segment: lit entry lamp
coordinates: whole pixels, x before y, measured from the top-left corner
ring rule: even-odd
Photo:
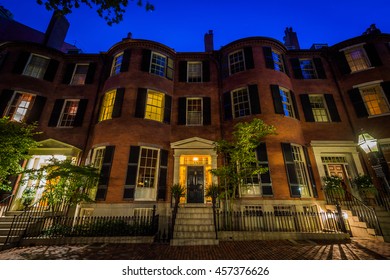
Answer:
[[[390,193],[390,187],[385,174],[381,165],[378,153],[379,152],[377,140],[369,134],[365,132],[361,132],[358,136],[358,145],[370,158],[372,165],[371,165],[377,177],[382,179],[385,185],[386,190]]]

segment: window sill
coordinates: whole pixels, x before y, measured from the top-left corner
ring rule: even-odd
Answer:
[[[352,69],[350,74],[353,74],[366,71],[368,70],[375,69],[375,67],[370,67],[360,70],[352,71]]]
[[[390,116],[390,112],[387,113],[375,115],[371,115],[367,117],[368,119],[382,117]]]

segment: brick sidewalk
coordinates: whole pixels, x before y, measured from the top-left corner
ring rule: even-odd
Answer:
[[[0,260],[54,260],[58,259],[67,260],[176,260],[225,260],[229,259],[248,260],[255,259],[278,260],[361,260],[390,259],[390,244],[376,241],[354,239],[348,243],[322,243],[310,241],[290,241],[286,240],[276,241],[252,241],[230,242],[220,242],[220,246],[185,246],[173,247],[168,245],[158,244],[101,244],[79,245],[53,246],[41,246],[23,247],[15,248],[0,252]]]

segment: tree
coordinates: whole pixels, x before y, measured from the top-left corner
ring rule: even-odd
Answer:
[[[40,200],[43,204],[47,204],[53,213],[64,210],[68,211],[70,207],[82,202],[88,202],[92,201],[89,196],[89,191],[97,185],[99,178],[99,170],[91,166],[77,166],[70,160],[58,160],[54,158],[51,158],[48,164],[38,169],[34,169],[26,170],[27,180],[37,180],[36,188],[42,188],[43,190]]]
[[[97,12],[99,16],[103,18],[110,26],[114,23],[116,24],[122,21],[125,10],[128,5],[129,4],[129,0],[36,0],[39,5],[44,5],[47,10],[52,11],[58,12],[62,15],[66,15],[71,13],[73,9],[78,9],[82,3],[90,8],[95,7]],[[145,5],[145,11],[152,11],[155,9],[153,3],[152,5],[148,0]],[[137,0],[137,6],[142,7],[144,5],[142,0]],[[130,0],[132,3],[135,0]]]
[[[231,140],[220,140],[215,142],[215,147],[218,153],[222,155],[224,159],[224,165],[216,169],[211,170],[212,174],[218,177],[221,185],[224,186],[224,196],[226,200],[232,202],[235,198],[239,196],[239,191],[243,186],[246,179],[263,173],[268,170],[258,165],[255,153],[255,150],[260,143],[261,139],[268,135],[275,134],[275,126],[265,124],[262,120],[254,118],[251,122],[241,122],[235,125]]]
[[[12,176],[19,174],[22,170],[20,162],[30,157],[28,153],[29,150],[38,146],[38,143],[34,140],[34,136],[40,132],[35,132],[36,128],[35,123],[34,125],[10,121],[9,117],[4,117],[0,119],[0,190],[7,191],[11,191],[11,183],[9,179]]]

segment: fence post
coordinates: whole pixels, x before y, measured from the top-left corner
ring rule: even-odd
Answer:
[[[347,232],[344,220],[342,213],[341,207],[339,203],[337,202],[336,206],[338,217],[339,224],[341,228],[342,232],[347,233]]]

